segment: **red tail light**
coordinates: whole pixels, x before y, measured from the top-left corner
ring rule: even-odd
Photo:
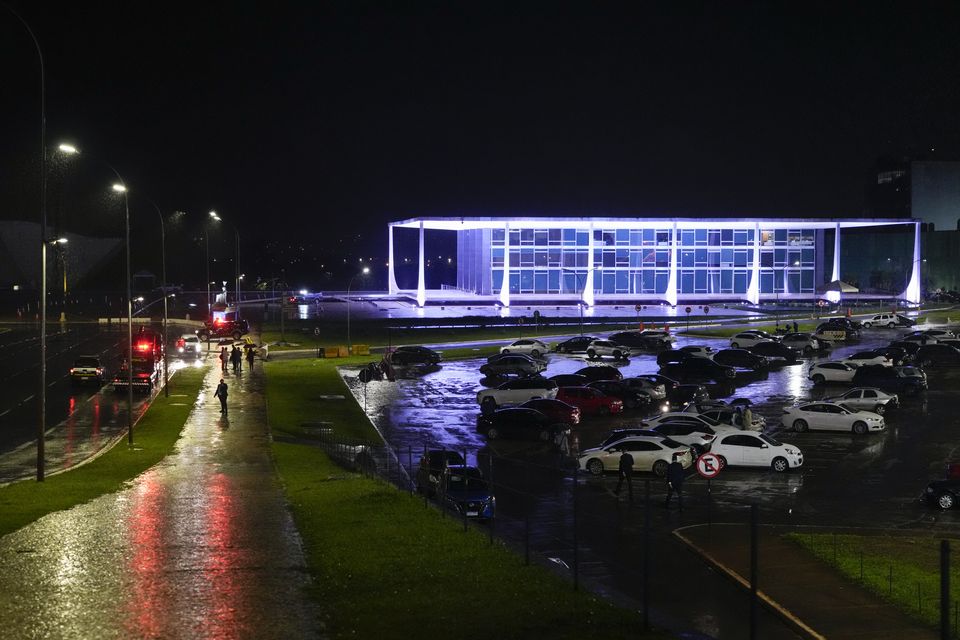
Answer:
[[[74,368],[70,368],[69,372],[70,374],[74,374],[75,373],[75,369]]]
[[[149,351],[151,347],[150,343],[145,341],[140,341],[135,346],[135,350],[143,352]]]

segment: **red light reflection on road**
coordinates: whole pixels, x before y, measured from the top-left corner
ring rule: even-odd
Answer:
[[[218,472],[209,478],[207,492],[208,497],[204,546],[208,554],[204,559],[204,576],[209,585],[210,607],[203,619],[205,638],[229,638],[246,635],[236,628],[238,621],[235,613],[255,604],[238,601],[246,594],[235,581],[235,571],[237,567],[248,566],[246,546],[237,543],[237,527],[242,519],[238,513],[231,478]]]
[[[165,570],[166,560],[164,543],[165,521],[163,511],[165,486],[148,473],[132,492],[133,505],[129,517],[128,528],[132,553],[129,564],[129,568],[133,583],[129,592],[124,619],[129,637],[148,638],[164,637],[165,626],[163,616],[171,608],[166,600],[170,577]]]

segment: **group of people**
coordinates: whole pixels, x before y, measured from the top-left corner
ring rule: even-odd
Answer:
[[[235,344],[229,353],[226,346],[222,347],[219,356],[223,372],[227,372],[229,363],[231,364],[234,374],[238,374],[242,372],[242,365],[244,357],[243,351]],[[252,368],[255,353],[253,348],[246,346],[246,360]]]
[[[676,494],[680,511],[683,511],[683,499],[682,488],[686,473],[680,460],[680,454],[674,454],[666,472],[667,493],[664,505],[665,508],[669,508],[674,494]],[[630,501],[633,502],[633,495],[632,476],[634,460],[628,451],[623,451],[619,460],[619,479],[614,494],[618,496],[622,486],[626,482]]]

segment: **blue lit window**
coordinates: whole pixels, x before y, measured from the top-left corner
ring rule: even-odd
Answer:
[[[734,253],[733,249],[723,248],[720,253],[721,257],[720,260],[721,266],[729,267],[733,267]]]
[[[708,266],[713,267],[719,267],[721,263],[721,255],[720,251],[716,251],[710,250],[708,253]]]
[[[630,233],[629,229],[617,229],[615,233],[616,235],[616,245],[625,245],[629,244],[630,240]]]
[[[494,244],[501,245],[504,243],[505,233],[505,229],[501,229],[493,228],[491,236],[491,243]]]
[[[728,246],[733,244],[733,229],[721,229],[721,245]]]
[[[557,249],[551,248],[548,252],[548,266],[553,267],[557,267],[561,266],[561,262],[562,250],[558,248]]]
[[[733,293],[740,294],[745,294],[748,286],[748,279],[746,271],[736,270],[738,271],[734,271],[734,289]]]
[[[707,266],[707,251],[704,247],[704,249],[695,249],[695,262],[696,266]]]
[[[531,248],[524,248],[520,250],[519,266],[525,267],[529,267],[534,266],[534,250]]]
[[[585,274],[578,275],[575,273],[563,272],[562,277],[563,293],[579,293],[581,287],[584,281]]]
[[[585,247],[590,245],[590,235],[588,231],[582,231],[578,230],[576,234],[576,245]]]
[[[629,259],[630,251],[626,249],[618,249],[615,251],[616,259],[616,266],[620,267],[624,267],[629,266]]]
[[[814,266],[815,262],[815,249],[802,249],[801,254],[801,261],[804,266]]]
[[[629,272],[625,270],[621,270],[616,272],[616,293],[629,293]]]
[[[563,245],[573,245],[577,244],[577,231],[574,229],[566,228],[562,230]]]
[[[561,272],[558,270],[552,270],[548,272],[549,279],[548,286],[551,293],[560,293],[560,286]]]
[[[800,288],[801,280],[800,271],[792,270],[788,271],[789,289],[791,293],[799,293],[801,289]]]
[[[491,267],[503,267],[504,259],[504,248],[494,248],[492,251]]]
[[[656,233],[657,233],[655,229],[642,229],[643,243],[646,244],[654,244],[657,242]]]
[[[695,280],[695,293],[707,293],[707,272],[704,270],[698,270],[694,272]]]
[[[578,251],[576,254],[576,267],[586,268],[588,266],[589,250],[585,250],[583,251]]]
[[[544,246],[548,244],[548,234],[547,230],[534,230],[534,244],[537,246]]]
[[[694,271],[681,271],[680,276],[680,284],[679,293],[690,294],[695,293],[694,286]]]
[[[616,266],[615,251],[611,250],[604,250],[602,253],[602,266],[605,268],[612,268]]]
[[[520,272],[520,293],[533,293],[534,280],[533,277],[533,272],[529,270],[524,270]],[[511,285],[512,283],[512,278],[513,274],[511,274]]]
[[[520,245],[532,245],[534,241],[534,229],[522,229],[520,232]]]
[[[779,293],[785,293],[784,286],[785,279],[783,270],[776,270],[773,272],[774,276],[774,292]]]
[[[659,270],[655,272],[655,293],[662,294],[666,293],[669,280],[669,272]]]
[[[761,250],[760,257],[760,263],[761,267],[772,268],[774,265],[774,252],[769,250]]]
[[[520,249],[511,249],[509,255],[509,261],[511,267],[517,267],[520,263]]]
[[[680,265],[683,267],[691,267],[695,266],[695,252],[692,250],[680,250]]]
[[[734,253],[734,266],[739,267],[743,267],[747,266],[748,262],[748,256],[749,252],[745,250],[735,250]]]
[[[550,245],[560,245],[562,240],[562,230],[557,228],[552,228],[548,230],[548,241]]]
[[[577,253],[573,251],[567,251],[563,252],[563,267],[572,268],[577,266]]]
[[[696,229],[695,232],[695,241],[696,245],[707,245],[707,239],[708,229]]]
[[[656,291],[655,271],[649,269],[641,271],[641,292],[646,293],[655,293]]]
[[[655,266],[656,262],[656,256],[657,252],[650,248],[646,248],[642,250],[642,261],[644,265]]]
[[[693,230],[682,230],[680,233],[681,245],[685,247],[690,247],[694,246],[695,242],[695,234]]]
[[[814,274],[812,270],[803,270],[801,273],[801,291],[805,293],[814,293],[814,284],[813,280]]]
[[[788,236],[788,230],[782,229],[778,229],[774,231],[775,245],[783,245],[787,244]]]
[[[643,260],[644,250],[640,249],[631,249],[629,252],[629,267],[638,267],[642,266]]]
[[[784,249],[774,249],[774,267],[783,267],[786,265],[787,255],[787,251]]]
[[[764,294],[774,293],[774,277],[772,271],[762,271],[760,275],[760,293],[766,293]]]
[[[733,270],[722,270],[721,273],[721,293],[733,293]]]
[[[516,271],[511,271],[509,277],[509,290],[511,294],[515,294],[520,293],[520,273]]]
[[[670,251],[656,251],[656,260],[655,265],[658,267],[670,267]]]
[[[543,267],[548,266],[547,251],[542,249],[536,249],[534,257],[534,265],[539,267]]]
[[[709,270],[708,273],[709,289],[708,293],[721,293],[721,272],[717,270]]]
[[[734,244],[738,246],[743,246],[748,244],[748,236],[746,230],[734,230]]]
[[[630,230],[630,245],[634,246],[638,246],[642,245],[643,241],[643,232],[639,230]]]
[[[509,234],[509,244],[512,246],[520,246],[520,230],[511,230]]]
[[[795,267],[800,266],[801,260],[800,250],[789,250],[787,258],[788,262],[788,266]]]
[[[602,272],[602,293],[607,294],[612,294],[616,293],[615,273],[611,272]],[[595,275],[595,282],[597,278]]]
[[[546,271],[536,271],[534,274],[534,292],[539,294],[548,292],[548,280]]]
[[[708,230],[708,246],[720,246],[721,242],[721,234],[720,230]]]
[[[503,269],[495,269],[491,271],[492,279],[492,291],[495,293],[499,293],[502,287],[503,279]]]

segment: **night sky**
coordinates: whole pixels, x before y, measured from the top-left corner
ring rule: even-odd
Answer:
[[[118,167],[132,190],[199,219],[214,207],[249,239],[304,239],[322,248],[359,235],[362,250],[385,256],[385,222],[420,215],[669,215],[860,216],[868,172],[879,156],[924,153],[949,160],[959,156],[960,5],[955,3],[757,4],[722,3],[348,2],[225,3],[221,2],[13,2],[35,30],[46,55],[50,144],[69,138],[88,153],[63,192],[58,222],[79,231],[95,224],[95,215],[69,213],[96,207],[101,181],[109,180],[97,157]],[[0,9],[0,70],[3,78],[0,216],[35,219],[38,91],[36,55],[16,19]]]

